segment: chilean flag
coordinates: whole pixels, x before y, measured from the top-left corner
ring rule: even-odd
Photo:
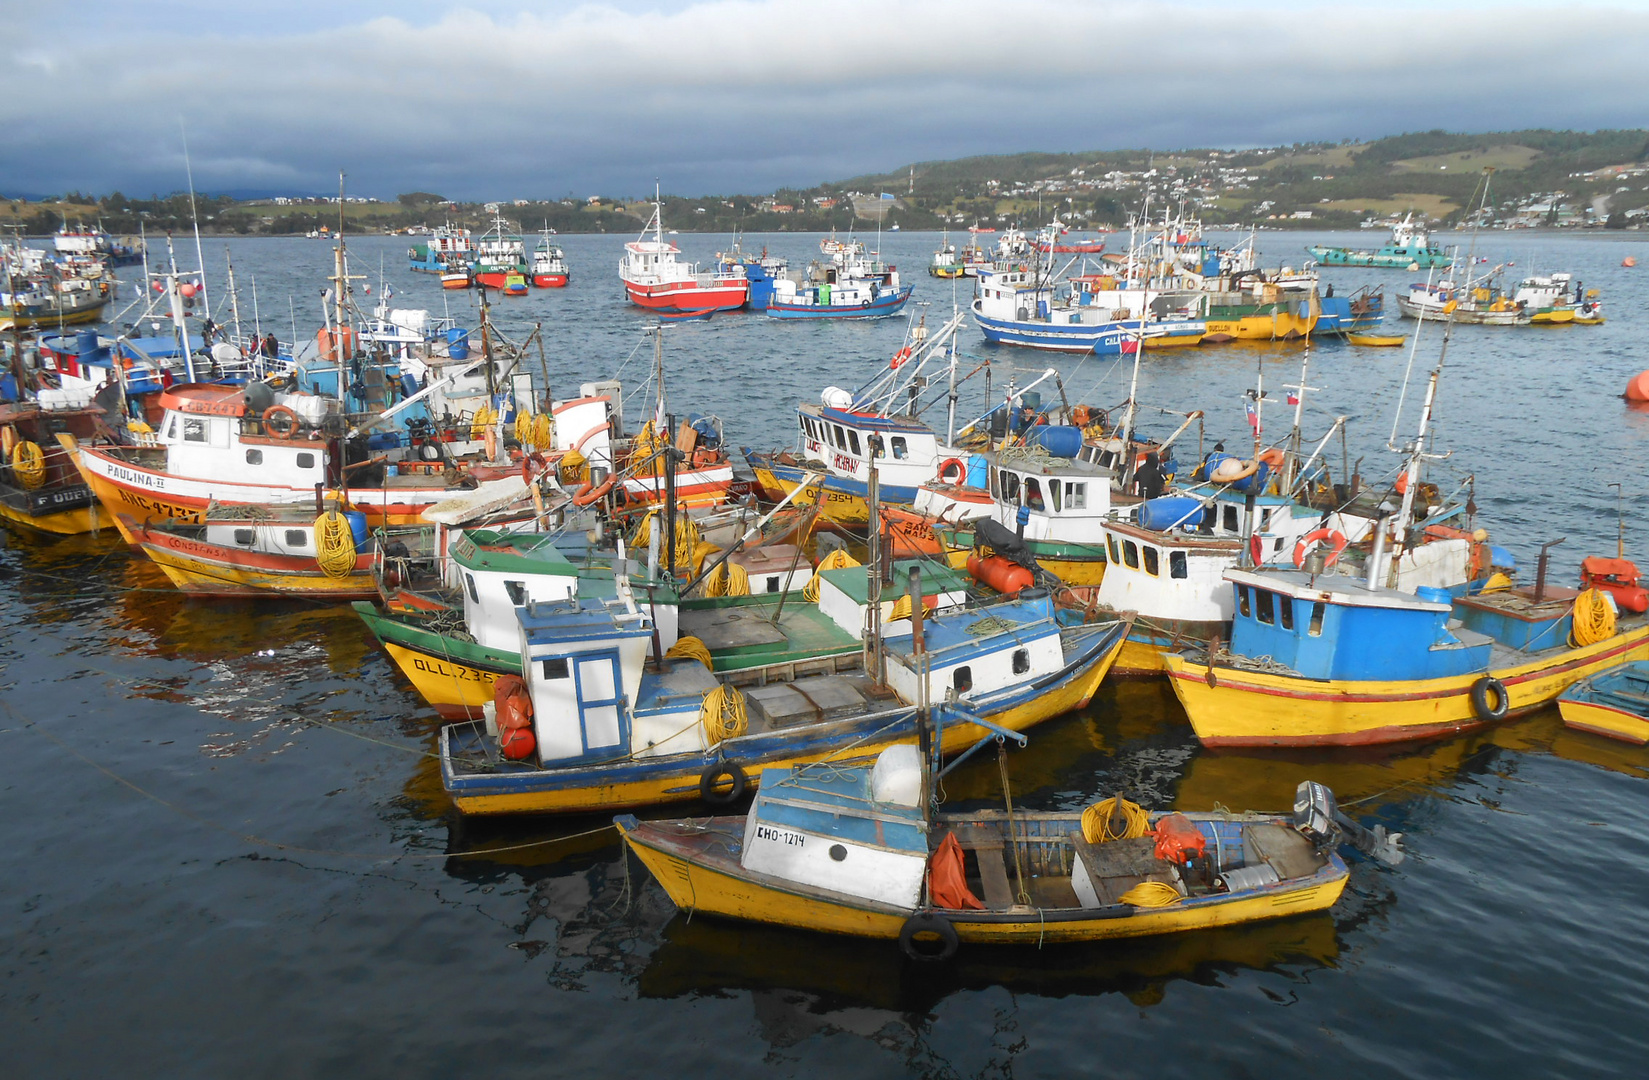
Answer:
[[[1245,409],[1248,421],[1257,436],[1260,431],[1260,419],[1256,402],[1252,397],[1245,402]]]
[[[1290,390],[1287,395],[1286,402],[1289,405],[1298,405],[1300,401],[1298,390]]]

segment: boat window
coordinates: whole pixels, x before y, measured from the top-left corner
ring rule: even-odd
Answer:
[[[1030,661],[1028,649],[1018,649],[1013,653],[1012,662],[1012,670],[1015,675],[1021,675],[1027,673],[1030,669]]]
[[[1186,552],[1181,551],[1174,551],[1169,554],[1170,578],[1186,579],[1188,575]]]
[[[1257,531],[1264,532],[1269,530],[1272,513],[1270,509],[1261,510],[1260,521]]]
[[[233,531],[234,542],[239,545],[244,546],[252,546],[255,538],[255,530],[248,528],[238,528]]]
[[[1307,633],[1312,636],[1321,636],[1323,620],[1325,612],[1325,605],[1321,602],[1317,602],[1313,605]]]
[[[858,432],[854,429],[847,429],[851,452],[855,456],[861,455],[861,447]]]
[[[285,542],[288,547],[299,548],[307,546],[308,534],[307,530],[295,529],[289,529],[285,531]]]
[[[1272,593],[1262,589],[1255,589],[1255,608],[1257,621],[1269,625],[1273,623],[1275,618],[1273,602],[1274,598]]]
[[[1237,588],[1238,608],[1241,615],[1247,617],[1251,615],[1251,611],[1248,587],[1239,585]]]
[[[194,442],[205,443],[207,439],[207,425],[204,419],[191,417],[185,419],[183,425],[183,440],[187,442]]]
[[[263,454],[260,449],[250,448],[245,451],[245,459],[248,465],[260,465],[263,461]]]
[[[1142,545],[1143,558],[1145,572],[1151,576],[1159,576],[1159,553],[1157,548],[1147,545]]]
[[[1065,507],[1070,510],[1081,510],[1086,509],[1086,483],[1070,483],[1064,484],[1065,496]]]
[[[1107,536],[1107,540],[1109,561],[1113,564],[1120,563],[1121,559],[1117,539],[1113,536]]]
[[[1140,565],[1137,545],[1132,541],[1124,541],[1123,546],[1123,562],[1127,567],[1137,569]]]
[[[312,469],[315,465],[315,457],[312,453],[304,452],[296,455],[296,466],[300,469]]]
[[[847,446],[846,439],[843,429],[840,425],[833,425],[834,429],[835,443],[837,448],[845,451]]]
[[[175,442],[178,438],[178,418],[174,415],[170,418],[165,437],[167,441]]]
[[[1030,509],[1041,511],[1046,510],[1039,481],[1034,478],[1026,477],[1025,482],[1025,502]]]
[[[1001,474],[1001,489],[1000,496],[1002,501],[1010,503],[1017,501],[1019,482],[1018,475],[1004,470]]]
[[[1238,531],[1237,516],[1237,508],[1233,505],[1228,505],[1224,507],[1223,520],[1223,526],[1225,531],[1234,533]]]
[[[1283,629],[1292,631],[1294,627],[1294,613],[1293,609],[1294,603],[1291,597],[1279,595],[1277,600],[1279,609],[1279,623]]]
[[[965,665],[955,668],[953,674],[953,687],[957,695],[971,691],[973,685],[970,666]]]
[[[479,603],[479,598],[478,593],[473,575],[466,573],[464,576],[468,592],[472,602]]]
[[[513,606],[520,606],[526,603],[526,596],[524,582],[506,580],[503,586]]]
[[[908,455],[907,440],[903,437],[896,436],[891,438],[890,442],[892,458],[896,459],[905,459]]]
[[[542,673],[544,679],[566,679],[570,677],[569,663],[566,658],[547,658],[542,661]]]
[[[1061,494],[1062,484],[1057,480],[1053,480],[1049,482],[1049,495],[1051,502],[1053,512],[1060,513],[1062,506]]]

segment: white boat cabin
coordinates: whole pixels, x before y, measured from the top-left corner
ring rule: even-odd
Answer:
[[[155,441],[166,449],[166,473],[206,481],[217,480],[302,489],[329,482],[326,429],[341,435],[346,425],[335,401],[307,394],[272,394],[270,405],[261,413],[249,408],[240,387],[216,384],[184,384],[171,387],[158,397],[163,414],[155,430]],[[275,436],[276,423],[290,424],[290,437]]]
[[[1022,510],[1025,516],[1024,537],[1029,540],[1043,540],[1093,544],[1103,543],[1102,524],[1111,514],[1112,471],[1089,461],[1061,459],[1067,463],[1055,467],[1028,455],[997,452],[989,455],[988,488],[993,498],[993,518],[1008,529],[1017,531]]]
[[[802,404],[798,409],[799,440],[802,458],[822,462],[832,475],[868,483],[872,435],[881,437],[882,449],[876,463],[879,484],[909,490],[887,493],[891,500],[910,502],[917,487],[936,478],[939,466],[960,452],[942,446],[935,432],[918,420],[898,415],[888,416],[853,411],[852,393],[832,386],[823,392],[821,405]]]

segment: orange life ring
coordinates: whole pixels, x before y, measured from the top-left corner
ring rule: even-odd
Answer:
[[[300,418],[294,410],[284,405],[272,405],[264,410],[260,417],[267,434],[277,438],[292,438],[300,427]],[[281,417],[286,418],[284,425],[277,426],[275,420]]]
[[[593,481],[587,481],[573,499],[574,504],[581,507],[596,502],[607,494],[613,487],[616,475],[610,472],[600,485],[593,485]]]
[[[495,427],[489,426],[484,430],[483,441],[488,463],[497,459],[497,436]]]
[[[1321,526],[1305,534],[1297,541],[1293,555],[1294,566],[1298,569],[1303,568],[1304,562],[1310,548],[1320,542],[1327,543],[1331,549],[1325,560],[1325,568],[1332,567],[1348,544],[1348,540],[1340,531]]]
[[[1262,538],[1262,534],[1256,533],[1251,535],[1250,544],[1250,552],[1253,565],[1260,566],[1264,564],[1264,547]]]
[[[890,363],[890,370],[897,370],[906,361],[911,357],[912,351],[908,345],[903,347],[894,354]]]
[[[936,475],[938,480],[942,483],[947,483],[961,486],[966,478],[966,466],[959,458],[953,457],[944,460],[939,466]],[[948,480],[947,475],[951,472],[954,465],[955,480]]]
[[[1282,449],[1273,447],[1262,452],[1257,459],[1262,463],[1273,468],[1279,467],[1284,463],[1286,455]]]

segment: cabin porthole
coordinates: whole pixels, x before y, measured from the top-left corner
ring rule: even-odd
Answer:
[[[837,862],[841,862],[845,860],[847,856],[847,850],[843,845],[835,844],[830,847],[829,851],[829,855],[832,860]]]

